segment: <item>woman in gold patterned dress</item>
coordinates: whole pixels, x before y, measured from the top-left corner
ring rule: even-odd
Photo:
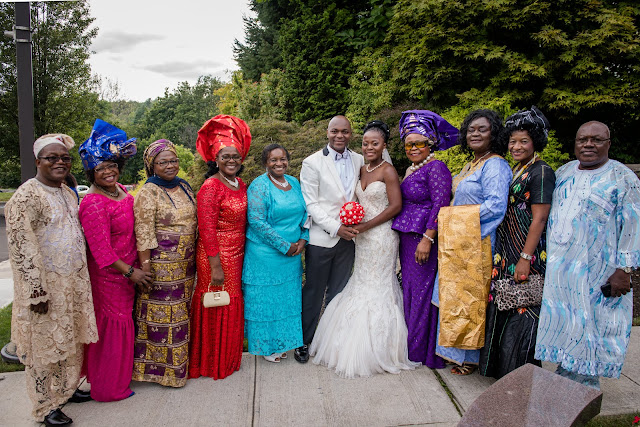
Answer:
[[[196,200],[188,182],[176,176],[179,170],[179,162],[174,145],[170,141],[162,139],[154,142],[144,151],[145,170],[149,178],[136,196],[134,205],[136,238],[140,262],[143,270],[154,274],[154,281],[151,287],[142,291],[137,297],[135,310],[136,324],[136,335],[133,380],[155,382],[166,386],[181,387],[186,385],[188,361],[190,303],[195,280],[195,250],[197,219],[196,214]]]

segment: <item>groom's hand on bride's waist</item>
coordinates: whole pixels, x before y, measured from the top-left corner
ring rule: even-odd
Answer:
[[[337,235],[343,239],[348,240],[352,240],[358,234],[357,230],[351,227],[345,225],[341,225],[337,233]]]

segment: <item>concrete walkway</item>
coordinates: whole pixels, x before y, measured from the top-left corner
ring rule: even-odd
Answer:
[[[223,380],[214,381],[208,378],[189,380],[183,389],[174,389],[147,383],[131,383],[136,395],[121,402],[104,403],[94,402],[66,405],[63,410],[79,426],[101,426],[105,425],[132,426],[150,425],[159,426],[181,425],[208,426],[214,425],[239,426],[455,426],[468,407],[494,380],[475,374],[465,377],[454,376],[446,369],[433,371],[424,367],[397,375],[381,374],[368,378],[349,380],[340,378],[327,369],[310,363],[302,365],[294,361],[290,351],[289,358],[278,364],[266,362],[260,357],[244,354],[241,370]],[[619,380],[602,379],[603,401],[601,415],[640,413],[640,327],[634,327],[623,373]],[[0,374],[0,425],[23,426],[37,426],[30,418],[31,405],[26,393],[24,372]],[[545,368],[553,370],[553,365],[545,363]]]
[[[495,381],[475,373],[465,377],[453,375],[448,369],[434,370],[423,367],[396,375],[382,374],[365,379],[343,380],[327,369],[310,363],[303,365],[296,362],[290,351],[289,358],[278,364],[266,362],[263,358],[244,354],[241,370],[223,380],[215,381],[208,378],[189,380],[183,389],[174,389],[147,383],[131,383],[136,395],[121,402],[69,404],[63,409],[78,426],[93,426],[114,425],[119,426],[164,425],[287,426],[454,426],[476,398]],[[601,415],[640,413],[640,327],[633,327],[625,365],[620,380],[602,379],[601,386],[604,394]],[[31,404],[26,393],[24,372],[0,374],[0,426],[36,426],[31,419]],[[0,262],[0,308],[13,300],[13,286],[9,261]],[[545,369],[554,370],[554,365],[544,363]]]

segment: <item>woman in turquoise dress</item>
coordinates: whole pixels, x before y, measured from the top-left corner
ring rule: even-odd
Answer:
[[[306,207],[298,180],[286,174],[290,155],[284,147],[278,144],[270,144],[262,152],[262,162],[267,172],[254,180],[248,188],[248,225],[246,236],[245,257],[242,276],[245,301],[245,336],[248,341],[248,350],[250,354],[263,355],[266,360],[276,363],[287,357],[287,351],[303,345],[301,317],[302,270],[301,254],[309,238],[305,225],[307,218]]]

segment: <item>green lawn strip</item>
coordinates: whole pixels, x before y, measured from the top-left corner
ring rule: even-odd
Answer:
[[[0,192],[0,202],[6,202],[10,199],[13,194],[13,192]]]
[[[640,326],[640,316],[633,318],[632,325],[635,326]]]
[[[4,345],[10,341],[11,337],[11,323],[12,303],[6,307],[1,309],[0,310],[0,348],[4,347]],[[21,364],[9,364],[0,359],[0,373],[21,371],[24,370],[24,366]]]
[[[597,416],[586,424],[586,427],[617,427],[621,426],[626,427],[636,426],[640,425],[637,421],[634,425],[636,417],[640,418],[640,412],[637,413],[625,414],[621,415]]]

